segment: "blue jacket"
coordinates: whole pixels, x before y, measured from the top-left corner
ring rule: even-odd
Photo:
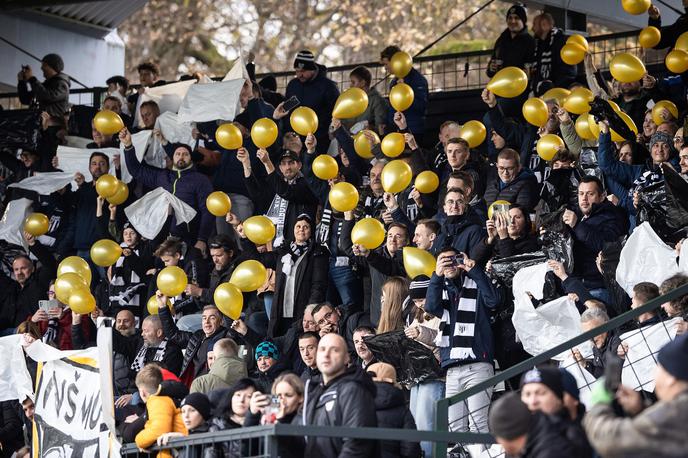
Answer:
[[[149,188],[161,187],[192,207],[198,212],[196,216],[186,227],[177,225],[173,216],[170,228],[172,234],[182,237],[185,241],[193,243],[197,240],[207,241],[211,234],[214,227],[214,218],[208,211],[206,207],[206,198],[214,190],[208,178],[196,170],[193,166],[182,171],[156,168],[138,161],[134,146],[125,148],[125,158],[127,167],[133,177]]]
[[[427,103],[428,105],[429,92],[427,79],[413,67],[409,74],[403,78],[403,82],[407,84],[413,89],[414,95],[413,105],[403,112],[406,118],[408,131],[415,135],[423,135],[425,128],[425,118]],[[390,105],[387,118],[387,126],[395,126],[393,119],[395,109]],[[397,84],[397,79],[395,78],[391,81],[390,88]]]
[[[74,208],[70,213],[69,222],[65,231],[64,241],[58,243],[60,255],[67,255],[71,249],[82,250],[89,250],[92,244],[100,238],[99,223],[96,217],[97,203],[97,195],[94,181],[85,183],[74,193],[73,200]],[[109,217],[109,212],[107,209],[108,202],[103,202],[103,216],[101,216],[101,221],[107,221]]]
[[[479,362],[486,362],[492,364],[494,357],[494,344],[488,309],[494,309],[502,303],[504,297],[502,289],[497,282],[491,281],[480,267],[476,266],[467,273],[453,279],[437,276],[435,272],[431,277],[426,297],[425,309],[428,313],[441,318],[444,310],[448,310],[450,320],[449,324],[450,334],[453,334],[458,312],[458,303],[462,293],[463,275],[467,276],[476,282],[478,291],[476,307],[476,318],[472,349],[478,359],[470,361],[466,360],[459,361],[450,358],[451,347],[440,347],[441,365],[445,368],[458,363]],[[443,290],[448,292],[448,300],[443,300]]]
[[[486,235],[483,225],[484,224],[470,206],[464,215],[456,217],[447,217],[433,245],[433,254],[436,255],[438,251],[447,246],[451,246],[458,251],[466,253],[470,259],[474,259],[474,250]]]

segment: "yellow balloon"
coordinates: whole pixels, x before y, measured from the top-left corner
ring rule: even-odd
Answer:
[[[674,49],[668,53],[665,58],[665,64],[667,68],[673,73],[680,74],[688,71],[688,52],[680,49]]]
[[[219,285],[214,292],[214,300],[215,304],[220,311],[231,319],[236,320],[240,318],[243,307],[243,295],[240,289],[236,286],[228,282]]]
[[[397,112],[402,112],[406,110],[413,104],[414,98],[414,93],[411,87],[405,83],[398,83],[390,90],[389,97],[390,104]]]
[[[345,119],[354,118],[364,113],[368,106],[368,97],[365,91],[359,88],[352,87],[340,94],[335,104],[332,114],[333,117],[337,119]]]
[[[209,212],[213,215],[219,217],[225,217],[231,210],[231,201],[228,195],[221,191],[215,191],[210,193],[206,199],[206,206]]]
[[[118,189],[118,179],[114,176],[110,174],[105,174],[96,180],[96,190],[99,196],[106,198],[114,196]]]
[[[165,295],[169,297],[175,297],[182,293],[186,288],[188,281],[186,274],[183,269],[177,266],[167,266],[158,273],[156,281],[157,288]]]
[[[402,255],[404,268],[408,277],[414,279],[420,275],[425,275],[431,278],[436,266],[436,259],[432,254],[425,250],[414,247],[407,247],[409,246],[403,248]]]
[[[537,142],[536,146],[536,150],[541,159],[547,161],[551,161],[559,149],[565,147],[563,140],[558,136],[554,134],[546,134],[540,138]]]
[[[661,34],[660,30],[656,27],[652,26],[648,26],[641,30],[638,39],[640,46],[644,48],[652,48],[660,42],[661,38]]]
[[[556,100],[559,106],[563,106],[564,102],[569,95],[572,92],[566,89],[557,87],[550,89],[544,93],[541,97],[546,103],[549,100]]]
[[[678,38],[675,43],[674,48],[675,49],[686,51],[688,52],[688,32],[683,32]]]
[[[266,244],[274,238],[276,233],[274,225],[270,219],[261,215],[253,216],[247,219],[243,223],[243,231],[247,238],[256,245],[262,245]]]
[[[386,135],[382,140],[381,145],[381,149],[383,153],[386,157],[394,158],[400,155],[404,151],[405,147],[405,139],[403,134],[397,132],[393,132]]]
[[[433,193],[439,186],[439,178],[436,173],[426,170],[417,175],[414,185],[417,191],[424,194]]]
[[[32,213],[25,219],[24,224],[24,231],[35,237],[37,237],[46,234],[49,230],[49,219],[45,214],[41,213]]]
[[[380,139],[378,135],[374,131],[368,130],[364,130],[355,135],[354,140],[354,148],[356,153],[361,157],[365,159],[369,159],[374,157],[372,150],[375,144],[380,143]],[[370,140],[364,134],[364,132],[370,132],[375,139],[375,143],[371,144]]]
[[[93,244],[91,247],[90,252],[91,259],[93,263],[101,267],[108,267],[116,263],[122,253],[122,249],[120,245],[113,241],[108,239],[101,239]]]
[[[412,177],[412,170],[408,163],[401,160],[394,160],[385,165],[381,173],[381,180],[383,188],[386,192],[393,193],[397,193],[402,191],[407,188],[411,181]]]
[[[147,302],[147,308],[149,315],[157,315],[159,312],[158,301],[156,295],[152,295]],[[166,302],[167,307],[169,308],[171,313],[174,314],[174,309],[172,304],[169,299]]]
[[[55,281],[55,294],[58,300],[64,304],[68,304],[71,295],[78,290],[89,290],[88,286],[82,277],[73,272],[67,272],[57,277]]]
[[[272,119],[266,118],[261,118],[254,123],[251,129],[251,138],[253,142],[258,148],[262,148],[264,149],[269,147],[276,141],[278,134],[278,128],[276,124]]]
[[[238,287],[243,292],[252,292],[263,286],[267,280],[268,276],[266,268],[259,261],[253,260],[247,260],[238,265],[233,272],[230,279],[230,283]]]
[[[651,5],[651,0],[622,0],[622,6],[625,11],[630,14],[635,15],[639,15],[644,13],[648,10]]]
[[[336,184],[330,189],[328,197],[331,207],[335,210],[341,212],[350,211],[356,208],[359,200],[359,194],[356,188],[352,184],[345,182],[341,182]]]
[[[127,184],[123,182],[118,180],[116,192],[111,196],[106,199],[112,205],[120,205],[124,203],[129,197],[129,193]]]
[[[381,245],[385,239],[386,233],[383,225],[379,220],[368,217],[360,220],[352,227],[351,238],[353,243],[360,245],[369,250],[373,250]]]
[[[528,79],[526,73],[520,68],[511,66],[499,70],[491,79],[486,88],[493,93],[498,96],[506,98],[513,98],[523,93],[526,89],[528,85]]]
[[[327,154],[322,154],[315,158],[312,164],[312,170],[314,175],[319,178],[323,180],[327,180],[335,178],[338,174],[338,165],[336,160],[331,156]]]
[[[77,289],[70,296],[67,303],[72,311],[78,314],[88,314],[92,312],[96,309],[96,301],[94,297],[88,289]]]
[[[563,62],[570,65],[576,65],[583,61],[586,51],[584,47],[576,43],[572,42],[566,44],[561,48],[560,52],[560,56]]]
[[[290,124],[293,130],[300,135],[304,136],[315,133],[318,128],[318,117],[314,110],[305,106],[300,106],[293,111],[290,117]]]
[[[124,127],[123,121],[119,114],[109,110],[100,110],[95,116],[93,120],[94,128],[99,132],[105,135],[114,135],[121,131]]]
[[[634,136],[638,134],[638,130],[637,127],[632,119],[629,115],[622,111],[619,111],[618,114],[635,135]],[[610,129],[611,133],[611,137],[612,141],[616,142],[620,142],[626,140],[633,140],[633,138],[624,138],[612,129]]]
[[[564,102],[563,107],[568,112],[580,115],[589,111],[590,109],[590,102],[592,102],[594,98],[593,94],[589,89],[582,87],[578,87],[571,91],[571,93]]]
[[[654,105],[652,109],[652,114],[653,122],[657,125],[661,125],[664,121],[661,114],[664,109],[668,110],[675,120],[678,118],[678,109],[676,105],[672,102],[668,100],[661,100]]]
[[[645,75],[646,71],[644,64],[638,57],[628,53],[619,53],[614,56],[610,62],[609,69],[613,77],[620,82],[627,83],[638,81]]]
[[[241,131],[238,127],[231,123],[224,123],[218,127],[215,133],[215,138],[218,144],[223,148],[227,150],[235,150],[242,147],[243,143],[243,136]]]
[[[90,285],[92,278],[91,270],[89,265],[83,258],[76,256],[69,256],[61,261],[57,270],[57,278],[67,273],[74,273],[81,277],[86,284]],[[67,301],[61,301],[65,303]]]
[[[576,132],[581,139],[586,140],[593,140],[596,138],[592,132],[589,123],[590,116],[586,113],[587,114],[583,114],[576,119],[574,126]]]
[[[472,120],[465,123],[461,128],[459,135],[460,138],[462,138],[468,142],[470,148],[474,148],[478,146],[484,142],[487,136],[487,132],[485,127],[482,122],[476,120]]]
[[[505,200],[496,200],[488,207],[487,212],[488,219],[492,219],[494,214],[495,206],[500,205],[506,205],[510,207],[511,203]]]
[[[589,46],[588,42],[586,38],[579,34],[576,34],[569,36],[566,42],[566,44],[574,43],[584,48],[585,52],[589,52]]]
[[[593,138],[595,139],[599,137],[600,133],[599,123],[596,121],[594,116],[590,114],[588,114],[588,123],[587,123],[591,133],[593,134]]]
[[[398,78],[403,78],[411,71],[413,62],[411,56],[407,53],[403,51],[399,51],[394,54],[390,60],[390,65],[392,73]]]
[[[530,98],[524,102],[522,109],[522,113],[525,119],[531,124],[540,127],[544,126],[547,122],[549,118],[549,112],[546,103],[541,98]]]

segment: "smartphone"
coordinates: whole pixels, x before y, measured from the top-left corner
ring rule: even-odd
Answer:
[[[47,312],[48,312],[49,309],[53,308],[58,307],[59,303],[56,299],[51,299],[53,300],[39,300],[38,303],[39,308]]]
[[[464,263],[464,258],[465,258],[464,254],[458,253],[460,254],[456,254],[453,259],[453,265],[457,266],[465,264]]]
[[[510,205],[508,204],[493,204],[493,219],[496,219],[498,215],[503,214],[506,219],[508,220]]]
[[[264,408],[262,417],[261,424],[272,424],[276,423],[277,419],[277,414],[279,413],[280,407],[279,396],[273,394],[270,398],[270,403]]]
[[[299,100],[296,96],[292,96],[284,102],[283,107],[283,109],[287,112],[288,112],[300,105],[300,101]]]
[[[605,364],[604,371],[604,378],[605,390],[615,394],[621,382],[623,360],[615,355],[607,353],[604,360]]]

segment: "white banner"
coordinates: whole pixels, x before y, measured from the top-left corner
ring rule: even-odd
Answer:
[[[89,171],[89,160],[92,153],[99,152],[107,155],[110,160],[110,173],[114,175],[115,171],[113,160],[116,155],[119,155],[121,167],[121,180],[125,183],[129,183],[132,177],[128,170],[124,156],[120,149],[114,148],[92,149],[76,148],[64,146],[58,146],[57,150],[58,168],[73,175],[77,172],[83,174],[87,182],[92,181],[92,177]],[[73,190],[77,189],[75,184],[73,184]]]
[[[177,224],[185,222],[190,222],[195,217],[197,212],[187,204],[161,187],[158,187],[143,196],[125,209],[125,214],[129,221],[142,236],[150,240],[154,239],[158,235],[168,217],[170,206],[174,212]]]
[[[0,240],[4,240],[9,243],[18,245],[27,248],[28,246],[23,237],[23,225],[26,218],[32,211],[32,201],[26,198],[21,198],[9,202],[0,221]]]
[[[7,187],[24,189],[34,191],[41,195],[48,195],[63,188],[73,181],[73,174],[68,172],[47,172],[45,173],[37,173],[18,182],[11,184]]]
[[[243,78],[234,80],[192,86],[187,93],[178,111],[178,122],[203,122],[219,120],[233,121],[235,117],[240,111],[240,102],[239,98],[244,82]]]

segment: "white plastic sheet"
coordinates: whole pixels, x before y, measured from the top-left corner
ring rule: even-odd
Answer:
[[[651,282],[658,285],[671,276],[679,272],[679,268],[676,262],[676,253],[673,248],[666,245],[653,230],[647,221],[636,228],[628,239],[621,252],[620,259],[616,272],[616,281],[631,297],[633,288],[639,282]]]
[[[171,143],[183,143],[189,145],[193,145],[194,141],[192,134],[192,127],[191,123],[180,122],[177,114],[171,112],[167,112],[162,114],[157,118],[155,127],[160,130],[164,138]]]
[[[73,174],[66,172],[48,172],[44,173],[37,173],[18,182],[9,185],[10,188],[17,188],[29,190],[37,192],[40,195],[48,195],[63,188],[73,181]]]
[[[679,261],[679,270],[684,273],[688,274],[688,241],[684,241],[681,246]]]
[[[84,175],[86,181],[92,181],[92,177],[89,171],[89,159],[92,153],[97,151],[108,156],[110,160],[110,172],[114,174],[115,168],[113,161],[114,155],[120,155],[121,173],[121,180],[126,183],[130,182],[132,178],[128,170],[123,154],[120,149],[114,148],[93,149],[77,148],[62,146],[57,147],[58,168],[73,175],[78,172]],[[73,190],[77,189],[75,183],[73,183]]]
[[[26,242],[23,237],[23,226],[25,218],[31,213],[32,203],[31,199],[21,198],[9,202],[0,221],[0,240],[4,240],[12,244],[27,247]]]
[[[189,80],[168,84],[161,86],[145,88],[145,92],[139,96],[136,108],[135,115],[136,125],[143,127],[140,112],[140,108],[141,104],[147,101],[153,101],[157,103],[160,109],[161,114],[167,111],[178,112],[181,103],[190,87],[196,83],[196,79]]]
[[[239,99],[241,90],[244,84],[244,79],[236,79],[210,84],[195,85],[190,87],[185,97],[182,102],[178,112],[178,122],[204,122],[218,120],[223,120],[232,121],[240,110],[240,103]]]
[[[239,79],[249,80],[250,78],[246,69],[246,66],[242,57],[238,57],[229,72],[225,76],[222,81],[227,81]]]
[[[33,399],[33,390],[31,377],[28,371],[22,348],[22,343],[25,336],[18,334],[0,338],[0,352],[3,356],[0,366],[0,401],[16,400],[23,401],[27,396]]]
[[[147,239],[154,239],[163,227],[168,215],[170,206],[175,215],[177,224],[191,221],[196,216],[196,211],[191,207],[167,191],[160,187],[158,187],[131,204],[125,210],[125,214],[129,221],[140,234]]]
[[[628,348],[622,370],[622,384],[638,391],[642,390],[650,392],[654,391],[655,385],[655,369],[657,364],[656,355],[664,345],[676,338],[677,324],[683,320],[679,317],[650,326],[627,332],[620,336],[622,344],[626,344]]]

